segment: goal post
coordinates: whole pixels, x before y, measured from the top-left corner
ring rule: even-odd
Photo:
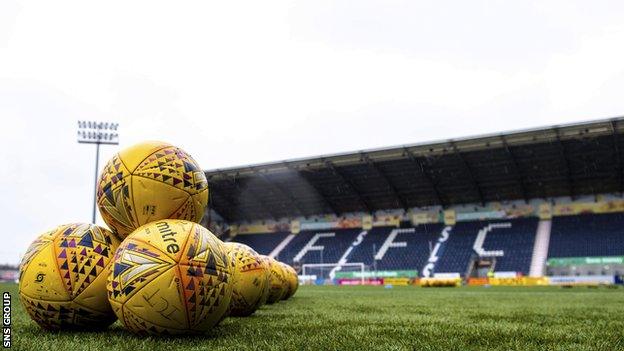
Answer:
[[[366,265],[360,261],[355,263],[311,263],[302,265],[302,276],[320,275],[323,279],[327,275],[330,279],[334,279],[337,271],[342,271],[346,268],[359,273],[361,284],[364,284],[365,273]]]

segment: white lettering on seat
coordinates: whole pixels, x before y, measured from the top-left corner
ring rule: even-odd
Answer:
[[[376,260],[382,260],[386,253],[389,248],[407,247],[407,242],[394,242],[394,240],[398,234],[403,233],[414,233],[416,228],[409,228],[407,229],[396,229],[392,230],[385,241],[376,254],[374,258]]]
[[[505,222],[501,223],[493,223],[486,226],[481,229],[478,233],[473,246],[474,251],[481,257],[500,257],[504,256],[504,250],[496,250],[486,251],[483,247],[484,242],[488,233],[494,229],[505,228],[511,228],[512,226],[511,222]]]
[[[310,240],[299,252],[294,258],[293,260],[296,262],[300,261],[309,251],[317,251],[324,250],[325,247],[323,245],[319,245],[315,246],[314,244],[321,238],[328,237],[334,237],[336,233],[332,232],[330,233],[318,233],[313,236]]]

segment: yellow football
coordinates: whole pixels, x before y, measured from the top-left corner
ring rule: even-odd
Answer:
[[[290,266],[289,266],[292,275],[291,276],[291,285],[293,288],[293,290],[291,296],[292,296],[297,292],[299,285],[299,277],[297,272],[294,267]]]
[[[254,313],[257,308],[261,305],[262,299],[269,287],[270,271],[264,263],[260,255],[248,246],[240,243],[229,242],[224,244],[229,255],[234,258],[236,273],[233,288],[232,298],[230,302],[230,316],[248,316]]]
[[[106,281],[110,264],[120,241],[114,234],[106,229],[90,224],[81,224],[77,223],[60,226],[39,236],[30,246],[23,257],[20,267],[19,289],[20,299],[30,317],[43,328],[55,330],[62,329],[81,329],[104,328],[114,322],[116,318],[107,299],[106,292]]]
[[[282,263],[284,271],[286,272],[287,289],[285,295],[281,299],[286,300],[293,296],[298,288],[298,276],[296,272],[293,267],[287,264]]]
[[[271,272],[269,288],[269,293],[267,301],[268,304],[272,304],[276,302],[280,301],[286,292],[287,283],[283,269],[280,262],[268,256]]]
[[[163,142],[148,141],[132,146],[119,152],[108,161],[99,178],[97,189],[97,203],[103,219],[122,239],[141,225],[157,220],[171,218],[199,222],[203,216],[208,199],[208,187],[205,175],[199,166],[191,156],[179,148]]]
[[[114,312],[125,327],[131,331],[140,334],[182,334],[203,332],[217,324],[227,312],[232,293],[232,277],[234,270],[222,242],[209,231],[198,224],[189,221],[168,219],[150,223],[139,228],[128,236],[116,251],[107,284],[108,297]]]
[[[267,283],[267,288],[265,289],[264,290],[260,300],[260,306],[266,305],[270,294],[271,276],[271,262],[269,257],[264,255],[260,255],[262,265],[263,265],[264,269],[268,272],[266,285]]]

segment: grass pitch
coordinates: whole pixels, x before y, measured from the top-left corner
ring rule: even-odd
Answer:
[[[19,350],[197,350],[283,349],[288,350],[398,350],[407,349],[430,350],[469,350],[486,349],[515,350],[624,350],[624,289],[557,288],[551,287],[516,288],[494,287],[437,288],[399,287],[388,289],[381,287],[302,286],[291,300],[262,308],[249,318],[229,318],[205,336],[165,338],[139,337],[125,331],[117,321],[107,332],[47,332],[40,329],[27,315],[20,304],[16,284],[5,284],[0,287],[12,295],[12,316],[13,348]]]

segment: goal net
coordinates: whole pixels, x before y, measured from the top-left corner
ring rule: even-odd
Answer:
[[[348,273],[353,272],[352,277],[360,279],[361,283],[364,283],[365,271],[365,263],[325,263],[321,264],[302,264],[302,276],[311,283],[323,283],[328,281],[332,281],[335,279],[338,272],[343,273]]]

